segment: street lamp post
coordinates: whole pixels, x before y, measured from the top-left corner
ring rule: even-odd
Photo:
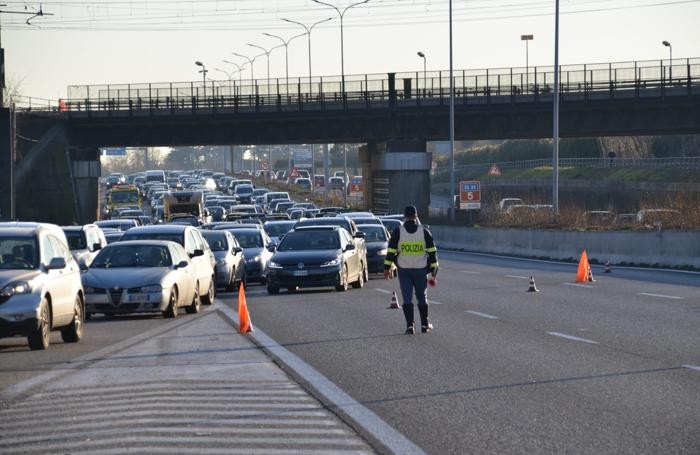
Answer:
[[[553,207],[553,219],[555,223],[557,222],[559,210],[558,184],[559,176],[559,4],[559,0],[556,0],[555,13],[555,41],[554,70],[553,110],[553,160],[552,164],[553,170],[552,185],[553,197],[552,195]]]
[[[345,98],[345,90],[344,67],[344,45],[343,22],[344,16],[347,11],[352,8],[356,6],[364,4],[371,0],[365,0],[352,4],[348,6],[341,12],[339,8],[331,4],[323,2],[319,0],[311,0],[316,3],[330,7],[334,9],[338,13],[340,20],[341,44],[341,91],[344,100]]]
[[[224,70],[218,68],[214,68],[214,71],[217,71],[225,74],[227,77],[229,85],[229,90],[231,95],[232,95],[234,90],[232,85],[233,77],[234,72],[228,72]]]
[[[521,35],[521,41],[525,41],[526,47],[526,86],[525,84],[526,89],[526,91],[529,86],[529,41],[533,40],[534,39],[534,35],[531,34],[527,35]]]
[[[233,55],[246,59],[250,65],[251,75],[251,84],[255,84],[254,79],[254,71],[253,64],[255,60],[258,56],[257,56],[252,59],[245,55],[232,52],[232,56]],[[228,61],[227,61],[227,63],[233,63]]]
[[[425,98],[427,83],[427,75],[426,77],[427,72],[426,67],[427,69],[427,59],[425,55],[422,51],[418,51],[417,54],[419,57],[423,59],[424,73],[424,82],[423,95]]]
[[[267,59],[267,93],[269,96],[270,86],[270,55],[271,51],[282,46],[276,46],[269,49],[265,49],[264,47],[249,43],[246,45],[262,50],[264,53],[259,55],[266,55]]]
[[[332,18],[328,18],[317,22],[313,24],[309,27],[302,23],[291,20],[282,17],[282,20],[290,23],[299,25],[303,27],[306,31],[308,38],[308,59],[309,81],[309,92],[311,92],[312,77],[311,50],[311,32],[315,26],[328,21],[332,20]]]
[[[665,40],[661,43],[665,46],[669,48],[669,83],[672,83],[672,46],[670,42]]]
[[[202,73],[203,81],[203,89],[204,93],[203,94],[204,98],[206,98],[206,75],[208,71],[203,63],[199,61],[195,61],[195,65],[202,67],[202,68],[203,69],[198,72]]]
[[[450,89],[450,123],[449,127],[450,141],[450,181],[451,204],[450,216],[451,222],[455,221],[457,207],[455,203],[456,190],[455,183],[455,162],[454,149],[455,138],[454,111],[455,107],[454,90],[453,63],[453,15],[452,0],[449,0],[449,67]]]
[[[288,73],[289,68],[288,65],[288,46],[291,41],[297,38],[305,35],[306,34],[301,34],[293,36],[287,40],[279,36],[264,32],[263,35],[264,35],[278,39],[283,43],[279,47],[284,46],[285,50],[285,75],[286,85],[289,86]]]
[[[234,62],[226,60],[222,60],[222,62],[236,66],[239,76],[239,87],[242,86],[242,75],[245,64],[241,65],[238,64]]]

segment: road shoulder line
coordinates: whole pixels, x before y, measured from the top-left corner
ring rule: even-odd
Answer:
[[[383,420],[376,414],[354,399],[327,378],[296,355],[282,346],[256,327],[253,332],[248,335],[255,344],[295,373],[321,395],[326,403],[330,403],[329,409],[334,412],[338,412],[351,421],[353,427],[359,428],[391,453],[410,454],[426,454],[423,450]],[[238,316],[235,310],[223,304],[217,299],[214,306],[237,327],[238,323]]]

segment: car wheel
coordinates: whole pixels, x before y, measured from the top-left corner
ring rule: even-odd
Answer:
[[[365,283],[369,282],[369,275],[368,266],[365,264],[363,267],[363,274]]]
[[[174,287],[171,291],[169,301],[167,308],[163,312],[163,317],[168,318],[177,318],[178,314],[178,308],[177,304],[178,298],[177,291]]]
[[[40,316],[37,326],[28,336],[28,343],[31,350],[44,350],[48,348],[50,343],[51,319],[48,300],[44,298],[41,303]]]
[[[225,288],[227,292],[231,292],[236,290],[236,277],[235,279],[236,273],[236,272],[235,268],[232,272],[228,282]]]
[[[340,292],[344,292],[348,290],[348,269],[346,264],[344,265],[343,266],[343,270],[341,274],[340,281],[335,287],[336,291]]]
[[[245,290],[246,287],[247,289],[247,275],[245,271],[245,269],[243,269],[242,275],[240,279],[237,283],[235,288],[235,292],[239,290],[241,285],[243,285]]]
[[[79,342],[83,334],[84,310],[81,297],[76,295],[74,306],[74,315],[73,319],[69,325],[61,330],[61,336],[64,342],[69,343]]]
[[[210,280],[209,288],[206,294],[202,296],[202,303],[206,305],[210,305],[214,303],[215,295],[215,287],[214,282],[215,278],[212,276]]]
[[[279,293],[279,288],[274,286],[269,286],[268,284],[267,289],[268,294],[275,295]]]
[[[296,292],[298,288],[297,286],[289,286],[291,287],[287,287],[288,292]]]
[[[361,269],[358,274],[358,279],[354,282],[352,284],[353,288],[359,289],[363,288],[364,284],[365,273],[364,269],[364,265],[361,265]]]
[[[201,303],[201,298],[199,294],[199,288],[198,283],[195,288],[195,290],[192,302],[189,306],[185,307],[186,313],[191,314],[195,314],[199,312]]]

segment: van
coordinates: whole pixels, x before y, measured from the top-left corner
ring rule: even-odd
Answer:
[[[145,174],[146,183],[151,182],[160,182],[164,184],[166,184],[166,179],[165,172],[161,170],[148,170]]]

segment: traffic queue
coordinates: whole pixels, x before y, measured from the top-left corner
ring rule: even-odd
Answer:
[[[351,287],[362,288],[372,273],[381,273],[391,231],[400,221],[397,216],[378,217],[369,212],[355,212],[346,207],[318,207],[309,201],[295,201],[289,192],[257,187],[253,179],[216,175],[209,171],[181,172],[148,171],[129,180],[108,177],[102,219],[83,226],[64,226],[35,222],[0,222],[0,337],[23,336],[32,350],[48,349],[51,331],[59,330],[64,343],[82,340],[84,321],[97,316],[109,319],[126,314],[156,314],[166,318],[177,318],[182,308],[189,314],[199,313],[202,305],[213,304],[217,290],[232,291],[255,283],[265,287],[268,293],[293,292],[303,288],[330,288],[343,293]]]

